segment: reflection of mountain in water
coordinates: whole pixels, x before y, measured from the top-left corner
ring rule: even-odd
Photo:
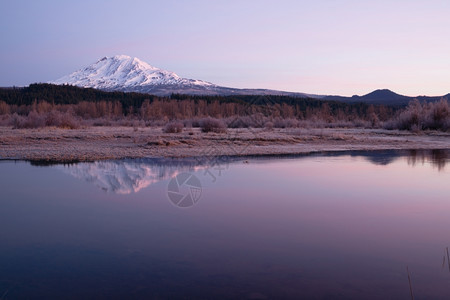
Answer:
[[[194,159],[134,159],[114,161],[102,161],[90,163],[80,163],[66,166],[58,165],[55,167],[75,177],[92,183],[105,191],[120,194],[128,194],[137,192],[154,183],[174,177],[178,174],[184,172],[190,172],[202,169],[206,169],[244,160],[250,159],[255,163],[263,163],[273,161],[273,159],[303,159],[320,156],[329,157],[339,157],[344,156],[361,157],[370,162],[377,165],[388,165],[401,158],[406,158],[407,163],[412,166],[419,164],[429,163],[440,171],[444,169],[446,163],[450,161],[450,150],[388,150],[386,151],[352,151],[325,153],[320,153],[305,155],[296,155],[253,157],[229,157]]]
[[[386,151],[366,151],[362,152],[358,151],[350,153],[351,156],[360,156],[364,158],[368,161],[376,165],[388,165],[392,163],[398,159],[406,154],[407,153],[400,153],[397,151],[393,150],[393,151],[388,150]]]
[[[135,160],[101,161],[90,163],[81,163],[65,166],[59,165],[55,167],[77,178],[90,182],[105,191],[120,194],[128,194],[137,192],[146,187],[154,183],[171,178],[182,172],[194,171],[198,168],[195,161],[156,160],[144,159],[139,159]]]

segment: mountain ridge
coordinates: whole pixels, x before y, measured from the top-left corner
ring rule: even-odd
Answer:
[[[279,95],[309,97],[318,98],[319,96],[302,93],[278,91],[267,89],[241,89],[221,86],[205,81],[179,77],[176,73],[157,68],[135,57],[131,57],[126,55],[116,55],[111,57],[104,57],[92,64],[86,67],[48,83],[61,85],[66,84],[99,89],[107,91],[117,91],[147,93],[162,96],[168,96],[174,93],[197,95],[218,95],[222,96],[233,95]]]
[[[94,63],[49,83],[61,85],[66,84],[109,91],[134,92],[150,94],[161,96],[169,96],[173,94],[183,94],[205,96],[255,95],[273,95],[299,97],[306,97],[324,100],[339,101],[349,103],[363,102],[370,104],[399,105],[406,105],[413,99],[430,102],[438,101],[442,98],[449,98],[450,94],[436,97],[423,96],[411,97],[398,94],[388,89],[379,89],[362,96],[356,95],[349,97],[334,95],[318,95],[296,92],[290,92],[266,89],[241,89],[221,86],[205,81],[179,77],[176,73],[157,68],[137,58],[124,55],[116,55],[111,57],[105,56]]]

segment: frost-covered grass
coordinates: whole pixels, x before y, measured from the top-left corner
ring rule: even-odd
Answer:
[[[60,161],[74,161],[151,157],[189,157],[209,155],[273,155],[306,153],[323,151],[406,149],[450,149],[450,133],[434,131],[428,131],[418,134],[407,131],[376,129],[352,128],[274,128],[270,130],[263,128],[241,128],[229,129],[225,132],[203,132],[201,128],[189,128],[178,133],[164,133],[164,127],[119,127],[105,126],[81,127],[77,129],[67,130],[55,127],[44,127],[36,129],[14,129],[2,126],[0,130],[0,158],[7,158]]]

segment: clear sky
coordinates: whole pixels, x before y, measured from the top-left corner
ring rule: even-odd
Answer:
[[[267,88],[321,94],[339,94],[343,95],[364,94],[379,88],[387,88],[406,95],[442,95],[450,92],[450,0],[409,1],[397,0],[384,1],[320,0],[316,1],[266,0],[184,0],[110,1],[83,0],[71,1],[41,0],[37,1],[13,0],[0,0],[0,86],[25,85],[53,80],[93,63],[102,57],[123,54],[137,57],[154,66],[172,71],[183,77],[206,80],[224,86],[247,88]]]

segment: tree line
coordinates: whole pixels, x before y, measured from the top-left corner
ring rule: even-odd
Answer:
[[[237,95],[229,96],[196,96],[173,94],[169,97],[161,97],[147,94],[103,91],[66,85],[34,84],[24,88],[0,88],[0,125],[11,125],[17,128],[29,128],[47,126],[57,126],[73,128],[79,125],[148,126],[164,126],[171,121],[183,121],[184,126],[194,126],[201,123],[198,119],[220,119],[226,127],[297,127],[301,126],[340,127],[361,127],[418,130],[429,129],[448,130],[450,123],[449,105],[447,99],[436,103],[420,104],[417,100],[406,107],[379,105],[369,105],[365,103],[346,103],[334,101],[325,101],[309,98],[270,95],[260,96]]]
[[[90,88],[81,88],[68,85],[33,84],[23,88],[0,88],[0,95],[1,109],[9,105],[9,111],[23,115],[28,114],[31,110],[45,111],[53,107],[71,105],[78,115],[91,118],[135,115],[147,119],[163,118],[174,119],[208,116],[219,118],[256,113],[270,113],[285,118],[309,118],[315,115],[328,115],[333,118],[346,119],[366,118],[374,113],[382,120],[389,118],[394,113],[395,108],[383,106],[373,106],[362,103],[350,104],[334,101],[322,101],[316,99],[274,95],[256,96],[241,95],[227,96],[194,96],[174,94],[169,97],[160,97],[148,94],[117,92],[108,92]]]

